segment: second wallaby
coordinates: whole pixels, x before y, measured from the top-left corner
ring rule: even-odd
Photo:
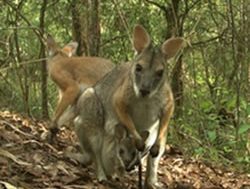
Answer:
[[[47,41],[47,45],[49,57],[47,64],[48,72],[51,78],[57,86],[59,90],[59,98],[57,106],[55,111],[50,129],[52,135],[49,137],[51,141],[56,133],[59,127],[74,117],[74,111],[72,108],[78,97],[84,89],[93,85],[112,69],[114,65],[111,61],[103,58],[97,57],[87,57],[83,56],[79,57],[73,56],[77,50],[78,44],[77,42],[71,42],[61,49],[52,37],[48,35]]]
[[[94,117],[98,117],[99,114],[104,115],[99,122],[95,123],[104,127],[104,131],[115,132],[114,126],[124,125],[131,136],[137,149],[145,153],[150,151],[147,161],[147,167],[145,183],[145,188],[150,189],[155,188],[157,184],[157,173],[159,161],[164,151],[165,147],[167,130],[171,116],[174,110],[174,102],[173,95],[167,77],[167,70],[166,68],[167,60],[175,56],[183,45],[184,41],[182,38],[171,38],[167,40],[159,47],[154,46],[146,30],[142,26],[138,25],[134,27],[133,38],[133,44],[137,54],[133,61],[126,63],[122,63],[111,71],[92,88],[89,88],[85,95],[80,97],[82,102],[87,101],[88,93],[95,96],[95,102],[101,108],[95,109],[91,109],[92,113],[83,115],[82,112],[76,119],[76,125],[88,125],[88,130],[92,130],[91,123]],[[150,134],[145,142],[140,134],[146,131]]]

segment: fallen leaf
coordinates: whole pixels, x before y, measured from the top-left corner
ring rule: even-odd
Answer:
[[[10,159],[16,163],[20,165],[29,166],[31,166],[31,164],[23,161],[19,160],[18,159],[16,156],[5,150],[1,148],[0,149],[0,155],[6,157]]]
[[[0,184],[1,188],[4,187],[2,188],[9,189],[23,189],[25,188],[17,187],[16,187],[9,183],[8,182],[0,181]],[[2,185],[3,186],[1,186],[1,185]]]

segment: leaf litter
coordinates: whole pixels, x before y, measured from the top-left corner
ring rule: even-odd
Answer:
[[[56,143],[52,145],[43,140],[44,135],[48,130],[48,122],[33,119],[26,117],[7,111],[0,111],[0,189],[78,189],[138,189],[138,174],[137,169],[130,173],[126,173],[123,177],[116,180],[111,180],[105,183],[98,183],[96,179],[94,168],[91,166],[85,167],[75,159],[69,157],[65,154],[79,152],[79,146],[72,128],[62,128],[57,137]],[[245,174],[233,172],[229,170],[210,165],[197,159],[184,157],[178,150],[174,152],[169,153],[169,145],[167,151],[161,160],[158,171],[160,186],[159,188],[180,189],[250,189],[250,174]],[[143,176],[145,176],[145,161],[143,161]]]

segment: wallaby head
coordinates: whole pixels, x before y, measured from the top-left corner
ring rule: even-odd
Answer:
[[[117,156],[122,165],[121,168],[124,169],[124,167],[127,171],[131,171],[134,167],[136,163],[134,163],[138,161],[138,154],[137,150],[134,145],[132,138],[129,135],[126,129],[123,125],[119,124],[115,126],[115,133],[117,144]]]
[[[78,43],[76,42],[71,42],[66,45],[61,49],[55,41],[51,35],[48,35],[47,40],[47,45],[49,57],[53,57],[58,54],[62,55],[63,56],[70,57],[76,54],[77,46],[78,48]]]
[[[145,29],[142,26],[138,25],[134,27],[133,40],[133,44],[137,54],[133,64],[132,73],[133,86],[135,93],[137,97],[141,96],[142,97],[150,97],[154,95],[159,89],[163,84],[166,77],[166,68],[165,70],[166,61],[174,56],[178,51],[181,47],[183,43],[183,38],[171,38],[167,40],[159,47],[154,47],[151,40],[149,35]]]
[[[117,156],[120,161],[121,163],[122,161],[122,168],[124,168],[127,170],[125,171],[130,171],[134,169],[139,163],[139,153],[134,144],[132,137],[127,130],[122,124],[117,124],[115,127],[115,134],[117,142]],[[145,142],[149,135],[149,133],[148,131],[144,131],[140,133]]]

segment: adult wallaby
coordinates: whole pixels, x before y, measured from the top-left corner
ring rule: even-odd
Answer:
[[[48,36],[47,40],[47,44],[49,56],[49,59],[47,63],[48,72],[51,78],[55,83],[59,90],[59,100],[53,117],[52,122],[50,129],[53,134],[49,136],[52,141],[54,135],[57,133],[58,128],[74,116],[74,111],[71,109],[69,107],[75,103],[77,98],[84,89],[93,85],[114,67],[114,64],[109,60],[103,58],[95,57],[71,57],[74,55],[77,48],[78,44],[77,42],[71,42],[63,48],[59,48],[57,44],[51,36]],[[68,108],[68,111],[64,111],[67,109]]]
[[[167,79],[167,70],[166,68],[167,60],[175,56],[182,46],[184,42],[182,38],[171,38],[167,40],[159,47],[154,47],[149,35],[142,26],[138,25],[134,27],[133,38],[133,44],[137,54],[135,58],[130,62],[121,64],[115,68],[96,84],[93,88],[89,88],[85,94],[80,97],[82,102],[86,101],[88,95],[95,96],[94,101],[99,105],[100,109],[91,109],[91,114],[83,116],[81,112],[76,121],[77,125],[88,125],[91,131],[91,122],[87,120],[93,120],[93,117],[98,117],[101,111],[104,116],[103,120],[96,124],[103,125],[105,131],[111,132],[115,132],[114,126],[124,125],[132,137],[136,148],[140,151],[146,152],[150,150],[150,154],[147,161],[147,167],[145,183],[145,188],[155,188],[157,181],[157,173],[159,161],[164,151],[165,147],[167,128],[174,109],[174,104],[173,95]],[[145,142],[140,134],[146,131],[150,134]],[[85,113],[88,112],[86,108]]]
[[[77,102],[76,106],[78,111],[78,115],[74,121],[76,134],[77,134],[82,150],[82,157],[81,162],[84,164],[88,164],[92,160],[96,167],[96,172],[98,181],[105,181],[109,177],[118,177],[122,175],[126,170],[130,171],[133,167],[134,163],[138,161],[138,153],[134,145],[132,140],[129,136],[125,128],[121,125],[118,126],[108,122],[105,128],[105,115],[103,107],[97,96],[95,94],[93,88],[87,88],[82,94]]]
[[[52,37],[50,35],[47,40],[47,44],[50,57],[48,61],[48,71],[52,79],[59,88],[59,101],[54,115],[51,129],[52,133],[50,140],[52,140],[59,126],[64,124],[72,119],[77,115],[77,111],[84,115],[88,116],[88,110],[93,109],[97,110],[100,108],[88,100],[86,106],[81,101],[78,103],[78,98],[85,89],[93,85],[112,69],[114,66],[111,61],[102,58],[94,57],[72,57],[76,50],[77,46],[77,42],[72,42],[66,45],[64,48],[60,49]],[[136,150],[133,146],[130,138],[126,134],[126,130],[121,127],[117,127],[114,131],[113,135],[103,133],[104,128],[95,125],[95,121],[102,120],[102,116],[98,114],[98,117],[88,121],[90,121],[92,127],[76,127],[76,133],[79,137],[82,144],[83,151],[84,151],[81,157],[81,163],[86,164],[90,163],[93,160],[97,166],[97,170],[98,180],[105,180],[106,176],[116,176],[122,174],[125,169],[132,169],[133,162],[130,166],[130,162],[136,161]],[[93,155],[93,150],[98,149],[97,156]],[[94,147],[92,150],[92,141],[94,141]],[[83,113],[86,109],[87,113]],[[101,148],[99,145],[101,140]],[[76,104],[80,105],[77,108]]]

